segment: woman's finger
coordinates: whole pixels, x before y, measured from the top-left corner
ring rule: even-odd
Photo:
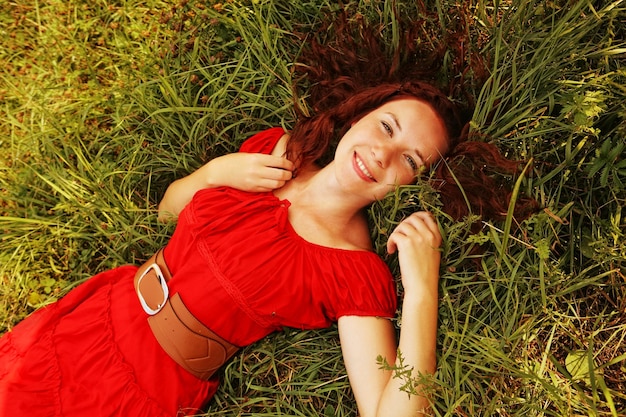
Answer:
[[[441,243],[441,236],[437,222],[431,214],[427,212],[417,212],[403,220],[394,230],[390,236],[387,243],[387,249],[388,253],[392,253],[405,245],[412,244],[424,244],[436,249]]]

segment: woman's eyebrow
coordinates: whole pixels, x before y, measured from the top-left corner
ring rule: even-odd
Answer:
[[[415,148],[414,151],[420,159],[421,159],[422,163],[426,163],[427,161],[419,150],[420,149]]]
[[[402,132],[402,128],[395,114],[391,112],[387,112],[386,114],[391,118],[397,128],[399,132]]]

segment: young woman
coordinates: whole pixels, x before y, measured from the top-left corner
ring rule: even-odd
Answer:
[[[283,157],[288,136],[278,128],[262,134],[264,143],[260,149],[248,142],[243,149],[271,151],[269,155],[231,155],[216,159],[189,177],[171,185],[160,204],[160,213],[177,215],[196,191],[211,185],[224,184],[251,191],[274,191],[264,197],[279,205],[276,212],[287,231],[285,257],[275,266],[290,271],[289,263],[302,263],[304,258],[315,257],[315,263],[335,262],[349,274],[359,274],[365,283],[347,277],[345,282],[334,283],[310,282],[303,287],[329,285],[329,289],[315,288],[306,291],[340,291],[356,303],[370,303],[374,305],[344,305],[324,308],[332,311],[338,322],[344,357],[362,416],[375,415],[378,409],[390,415],[402,416],[401,409],[413,415],[415,410],[426,406],[424,399],[416,396],[410,398],[398,389],[404,381],[389,378],[389,373],[380,370],[375,358],[380,354],[393,364],[397,347],[392,322],[379,317],[393,317],[395,293],[387,272],[370,264],[371,244],[363,208],[383,196],[396,186],[413,182],[420,169],[439,159],[448,147],[448,134],[444,122],[429,104],[413,96],[399,94],[353,123],[339,143],[333,161],[321,170],[315,166],[303,167],[292,180],[293,164]],[[402,333],[399,347],[405,356],[405,363],[415,367],[415,372],[430,373],[434,371],[440,233],[437,225],[429,213],[415,213],[401,224],[389,238],[389,252],[399,249],[405,292],[404,304],[411,313],[403,316],[404,327],[411,329]],[[307,315],[308,293],[304,299],[288,287],[296,284],[286,282],[281,286],[268,280],[268,285],[278,289],[276,295],[295,305],[301,314]],[[294,319],[296,312],[290,312],[284,324],[300,328],[307,325]],[[249,270],[256,280],[265,280],[259,267]],[[292,246],[304,243],[306,251],[294,255]],[[293,273],[292,280],[310,270],[309,266]],[[230,256],[247,258],[238,250]],[[240,177],[242,166],[248,174]],[[369,301],[361,299],[369,291]],[[313,282],[320,278],[308,276]]]
[[[398,253],[403,288],[402,321],[399,343],[391,320],[397,309],[396,285],[385,263],[373,252],[363,209],[399,185],[412,183],[420,172],[460,148],[461,128],[453,102],[430,84],[405,80],[352,88],[349,93],[320,100],[316,116],[299,120],[289,134],[278,127],[254,135],[243,144],[240,152],[215,158],[194,173],[171,184],[158,207],[161,219],[177,219],[177,227],[169,243],[142,267],[124,266],[96,275],[57,302],[35,312],[0,339],[0,415],[59,416],[126,416],[167,417],[197,412],[216,391],[220,379],[215,371],[239,349],[285,327],[313,329],[337,322],[345,364],[361,416],[414,416],[427,411],[429,402],[424,395],[408,395],[399,388],[404,383],[378,367],[377,356],[394,364],[398,350],[415,377],[435,371],[440,231],[429,212],[417,212],[400,223],[388,238],[387,251]],[[323,162],[331,151],[335,155],[329,163]],[[497,165],[504,160],[495,153]]]

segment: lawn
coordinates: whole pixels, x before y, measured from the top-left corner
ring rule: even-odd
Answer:
[[[507,178],[515,197],[530,196],[538,201],[540,210],[522,223],[509,214],[503,222],[482,222],[481,232],[471,233],[472,218],[456,223],[441,213],[436,193],[424,183],[402,188],[370,208],[373,242],[382,256],[387,232],[405,214],[424,207],[434,211],[445,233],[441,281],[438,371],[429,383],[436,416],[626,416],[626,239],[626,77],[626,2],[579,0],[477,1],[425,0],[425,10],[408,1],[363,1],[349,2],[353,14],[385,24],[382,34],[392,49],[400,37],[395,13],[426,22],[425,42],[459,28],[459,15],[467,18],[465,57],[449,53],[442,77],[454,77],[457,62],[481,55],[489,68],[484,83],[469,84],[476,102],[471,129],[510,156],[530,162],[524,175]],[[0,9],[0,108],[0,334],[7,331],[32,311],[53,301],[95,273],[123,264],[140,263],[166,242],[174,227],[156,222],[156,206],[167,185],[217,155],[235,150],[250,133],[274,125],[293,126],[292,69],[304,36],[320,26],[326,9],[336,9],[335,1],[190,1],[132,0],[12,0]],[[245,349],[225,369],[225,381],[207,410],[207,415],[240,416],[357,416],[343,364],[335,328],[314,332],[284,331]],[[395,258],[385,256],[394,274],[399,274]]]

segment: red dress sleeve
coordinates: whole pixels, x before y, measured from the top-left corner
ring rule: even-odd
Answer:
[[[259,153],[270,154],[273,150],[279,140],[285,133],[284,129],[280,127],[275,127],[260,132],[254,135],[245,141],[240,148],[239,152],[250,153]]]

